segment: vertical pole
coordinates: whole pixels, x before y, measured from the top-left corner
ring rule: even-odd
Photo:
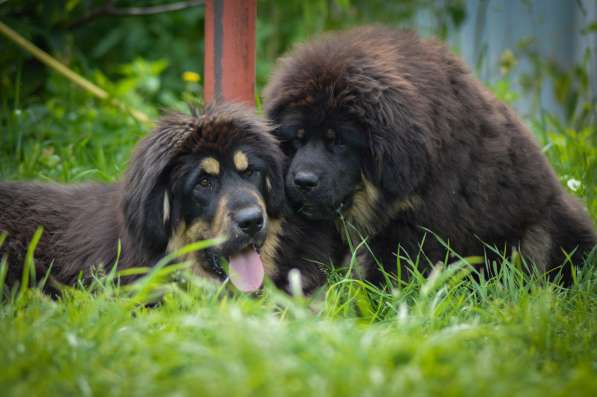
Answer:
[[[255,40],[256,0],[207,0],[205,12],[205,47],[204,90],[205,102],[208,103],[216,99],[222,99],[232,101],[239,101],[255,106]]]

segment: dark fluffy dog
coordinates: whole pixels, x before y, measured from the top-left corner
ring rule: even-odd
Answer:
[[[596,239],[588,214],[578,202],[565,192],[531,134],[508,107],[500,102],[474,78],[466,67],[438,41],[419,39],[414,33],[381,27],[365,27],[324,37],[300,46],[281,60],[265,92],[265,112],[279,127],[276,132],[289,159],[286,177],[287,195],[297,211],[309,220],[336,222],[339,228],[332,240],[346,236],[338,215],[347,221],[350,238],[356,240],[366,236],[372,253],[389,271],[407,274],[407,269],[396,269],[398,251],[415,259],[421,248],[431,264],[445,260],[446,248],[430,235],[424,238],[428,230],[448,242],[457,253],[465,256],[490,254],[483,242],[500,250],[515,248],[542,270],[548,271],[564,263],[567,252],[576,265],[594,247]],[[382,276],[372,256],[363,259],[367,279],[381,282]]]
[[[224,236],[227,240],[218,246],[186,255],[197,274],[218,279],[227,277],[219,263],[221,258],[230,259],[230,277],[240,290],[254,290],[260,286],[264,273],[273,273],[273,257],[277,248],[284,194],[282,167],[283,155],[270,132],[270,125],[239,105],[223,104],[206,107],[205,113],[192,115],[172,114],[161,119],[155,131],[139,144],[123,181],[111,185],[89,184],[72,186],[26,183],[0,183],[0,232],[7,232],[7,239],[0,248],[0,258],[7,256],[9,266],[8,281],[13,284],[20,277],[27,247],[36,228],[40,225],[45,229],[35,252],[37,275],[45,273],[52,263],[51,275],[59,282],[73,284],[81,274],[85,279],[96,266],[110,267],[118,261],[118,268],[153,265],[166,254],[194,241]],[[117,259],[118,242],[122,243],[122,255]],[[257,250],[261,250],[262,263]]]

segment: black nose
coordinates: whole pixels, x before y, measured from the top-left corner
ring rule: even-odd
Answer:
[[[250,236],[253,236],[262,230],[264,223],[264,219],[263,214],[260,208],[256,206],[245,208],[240,210],[235,214],[234,219],[240,229],[246,234]]]
[[[315,173],[306,171],[300,171],[295,174],[294,181],[297,186],[303,190],[310,190],[317,186],[319,182],[319,177]]]

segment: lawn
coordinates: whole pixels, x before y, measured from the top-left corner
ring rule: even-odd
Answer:
[[[572,288],[566,290],[535,277],[528,277],[507,262],[497,278],[487,281],[470,279],[470,267],[462,263],[436,271],[427,279],[419,275],[410,282],[391,289],[380,290],[336,273],[328,285],[313,297],[289,297],[268,285],[259,297],[245,296],[205,282],[184,272],[177,272],[176,282],[165,282],[164,268],[131,287],[118,287],[111,278],[98,280],[91,288],[66,290],[63,297],[54,301],[33,288],[5,298],[0,309],[0,355],[2,362],[0,385],[1,395],[103,395],[302,396],[363,395],[576,396],[597,394],[597,268],[594,262],[580,272]]]

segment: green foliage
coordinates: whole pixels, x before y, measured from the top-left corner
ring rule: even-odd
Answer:
[[[86,77],[90,77],[100,69],[110,80],[119,78],[124,64],[133,64],[136,59],[141,58],[150,61],[167,58],[169,67],[164,70],[160,85],[162,90],[180,93],[186,86],[180,75],[187,70],[203,71],[203,7],[195,7],[183,11],[142,17],[125,17],[101,16],[85,21],[81,19],[107,2],[102,0],[85,1],[73,0],[65,2],[52,1],[19,0],[0,4],[0,19],[31,41]],[[0,80],[0,90],[9,94],[14,92],[10,76],[22,72],[22,98],[29,99],[45,92],[48,88],[46,83],[49,73],[42,64],[33,61],[31,56],[1,38],[0,69],[4,71]],[[137,1],[118,1],[116,5],[120,7],[140,6]],[[146,1],[144,5],[165,3],[162,1]],[[167,105],[152,100],[154,106]]]
[[[125,165],[131,148],[144,132],[134,119],[122,111],[92,98],[86,93],[67,83],[59,76],[51,75],[47,83],[51,96],[44,104],[35,104],[22,108],[19,104],[18,98],[11,104],[5,101],[0,116],[0,127],[4,133],[0,137],[0,178],[37,178],[64,181],[78,181],[87,179],[110,180],[117,176]]]
[[[552,117],[547,117],[547,128],[543,130],[546,137],[547,144],[544,149],[548,157],[557,170],[563,184],[573,193],[585,198],[589,211],[593,218],[597,218],[597,136],[596,129],[588,126],[578,130],[567,128]]]
[[[597,391],[595,363],[597,347],[597,262],[588,263],[570,289],[562,289],[536,276],[526,276],[506,259],[496,279],[475,281],[473,268],[466,261],[434,271],[428,278],[418,275],[398,288],[380,289],[345,275],[333,275],[329,285],[313,297],[290,297],[268,285],[259,296],[250,297],[220,288],[183,270],[176,273],[177,282],[168,282],[171,273],[159,276],[171,268],[161,268],[129,287],[119,287],[115,278],[97,278],[93,286],[64,289],[63,297],[54,302],[35,288],[22,289],[18,299],[5,297],[0,307],[0,355],[3,359],[0,386],[4,395],[199,395],[206,396],[245,395],[273,396],[394,395],[498,396],[515,394],[525,396],[593,396]]]

